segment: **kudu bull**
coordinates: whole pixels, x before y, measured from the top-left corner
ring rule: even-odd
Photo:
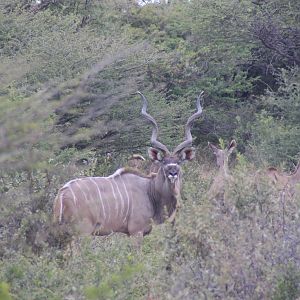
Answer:
[[[140,234],[145,235],[151,231],[151,223],[161,224],[168,218],[171,222],[175,216],[178,204],[177,202],[180,195],[181,181],[181,163],[193,159],[195,151],[192,145],[191,125],[195,119],[201,115],[202,111],[200,100],[202,93],[197,97],[197,112],[190,116],[185,126],[185,141],[178,145],[173,152],[169,151],[166,146],[157,140],[158,134],[158,126],[155,120],[147,111],[147,101],[144,95],[138,92],[143,101],[142,114],[152,125],[151,147],[148,152],[151,159],[160,165],[158,172],[145,175],[136,170],[123,168],[119,169],[113,174],[107,177],[87,177],[71,180],[60,189],[54,203],[54,220],[60,223],[72,223],[80,234],[106,235],[117,232],[133,235]]]

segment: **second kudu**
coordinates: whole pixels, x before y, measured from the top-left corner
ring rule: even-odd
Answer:
[[[293,196],[295,192],[297,183],[299,186],[300,182],[300,161],[299,161],[293,173],[289,174],[282,172],[280,172],[277,168],[273,167],[269,167],[267,170],[267,174],[272,180],[272,181],[278,188],[283,190],[287,192],[289,196]]]
[[[127,163],[128,166],[132,168],[134,168],[143,172],[144,173],[148,174],[153,173],[157,173],[159,169],[160,166],[154,161],[147,161],[142,155],[138,154],[133,154],[129,159]]]
[[[158,134],[158,127],[155,120],[147,111],[147,101],[144,95],[138,92],[143,101],[142,114],[152,125],[151,147],[148,152],[151,159],[160,165],[158,172],[146,176],[136,170],[123,168],[119,169],[113,174],[107,177],[85,177],[72,180],[65,184],[59,191],[54,203],[54,218],[57,223],[72,223],[80,234],[108,235],[114,232],[119,232],[131,235],[141,234],[145,235],[151,231],[151,222],[159,224],[168,219],[173,221],[178,205],[178,198],[180,194],[182,173],[180,163],[193,159],[195,151],[192,145],[191,125],[195,119],[201,115],[202,111],[200,100],[201,94],[197,99],[197,112],[190,116],[185,126],[185,141],[178,145],[173,152],[169,151],[166,146],[157,140]]]
[[[211,200],[212,199],[224,200],[225,186],[229,180],[233,179],[232,178],[230,174],[228,164],[229,158],[236,146],[237,145],[235,140],[232,140],[225,149],[221,149],[218,147],[210,143],[208,144],[210,148],[213,152],[216,157],[218,169],[218,172],[214,178],[214,180],[208,192],[208,196]]]

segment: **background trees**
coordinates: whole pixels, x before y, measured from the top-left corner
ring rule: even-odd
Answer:
[[[213,297],[228,292],[228,296],[246,298],[234,284],[229,274],[239,263],[231,258],[226,270],[221,268],[223,256],[235,251],[241,263],[249,258],[247,239],[251,234],[246,230],[251,218],[257,221],[253,226],[269,237],[269,244],[256,249],[259,253],[271,251],[280,231],[282,240],[289,239],[291,249],[295,250],[299,238],[294,221],[299,219],[292,212],[298,210],[296,204],[289,204],[284,227],[278,214],[282,209],[272,191],[264,186],[257,189],[255,178],[249,178],[248,188],[244,189],[246,169],[255,170],[263,165],[280,165],[288,170],[299,160],[300,127],[299,104],[299,62],[300,58],[299,1],[278,0],[264,1],[207,0],[189,1],[113,1],[79,0],[3,1],[0,5],[0,200],[0,281],[8,282],[17,298],[42,299],[43,295],[61,298],[71,294],[93,298],[116,296],[114,287],[118,285],[120,298],[133,296],[121,285],[144,267],[153,277],[142,277],[133,290],[136,297],[153,294],[152,288],[159,294],[176,295],[176,290],[185,291],[182,295],[199,298],[197,282],[203,283],[203,273],[210,274],[213,280],[200,288]],[[73,177],[84,175],[107,175],[125,162],[128,156],[134,152],[144,153],[149,141],[150,130],[140,117],[140,100],[136,90],[142,91],[149,99],[151,112],[158,120],[163,141],[172,147],[181,140],[184,121],[194,108],[195,99],[200,90],[205,90],[204,117],[196,122],[193,131],[199,155],[192,168],[186,170],[188,179],[184,191],[185,207],[175,229],[165,226],[146,240],[142,259],[128,251],[128,241],[119,237],[96,247],[97,252],[90,252],[89,243],[84,251],[88,260],[82,257],[64,261],[59,252],[64,239],[51,229],[50,220],[52,201],[60,184]],[[231,201],[246,217],[242,221],[232,214],[231,219],[219,224],[213,218],[219,215],[207,204],[202,196],[208,188],[213,169],[209,164],[205,148],[208,143],[232,139],[238,140],[239,156],[235,185],[230,189]],[[258,297],[267,296],[260,290],[267,290],[279,300],[283,292],[297,295],[298,262],[294,254],[282,256],[283,248],[277,247],[273,260],[254,260],[253,269],[243,277],[241,268],[237,273],[249,283],[248,297],[256,290]],[[64,281],[68,262],[73,270],[81,263],[89,267],[94,263],[95,269],[82,280],[82,285],[76,292],[71,285],[81,276],[79,271]],[[239,223],[238,240],[229,247],[219,236],[220,230],[228,237]],[[258,224],[268,216],[274,216],[279,232]],[[107,254],[110,250],[117,258],[116,268],[110,273],[108,265],[114,264],[112,256],[105,254],[100,264],[97,256],[102,250]],[[33,287],[33,277],[37,285],[32,294],[21,293],[19,287]],[[53,293],[56,276],[64,284]],[[164,276],[168,277],[170,289],[159,283]],[[182,287],[176,274],[182,274],[187,282]],[[279,266],[290,259],[293,263],[284,270]],[[45,275],[52,280],[49,289],[45,286]],[[0,292],[7,294],[7,284],[2,284]],[[261,237],[252,234],[252,240],[259,242]],[[153,245],[161,245],[158,256]],[[212,259],[213,253],[218,259],[215,265]],[[266,283],[268,287],[257,284],[259,280]],[[256,274],[267,274],[266,279]],[[260,216],[254,212],[260,207]],[[146,257],[150,264],[143,265]],[[213,235],[215,242],[208,242]]]

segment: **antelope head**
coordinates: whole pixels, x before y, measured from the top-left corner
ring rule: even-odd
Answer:
[[[181,169],[180,165],[185,161],[189,161],[193,159],[195,155],[195,150],[192,146],[191,126],[194,120],[200,116],[202,112],[202,108],[200,104],[200,100],[203,94],[203,91],[197,98],[197,111],[193,115],[189,117],[187,122],[185,126],[185,140],[176,147],[173,151],[169,151],[167,147],[163,144],[157,140],[158,134],[158,126],[155,120],[151,115],[147,113],[147,107],[148,103],[146,98],[142,93],[138,92],[141,97],[143,101],[142,114],[152,125],[152,130],[151,143],[153,147],[148,148],[148,152],[150,159],[158,165],[159,165],[159,169],[158,173],[161,173],[166,181],[172,186],[177,185],[177,183],[180,183],[181,173]]]
[[[219,169],[224,171],[225,175],[228,175],[228,163],[229,157],[233,151],[236,147],[236,145],[237,145],[235,140],[232,140],[225,149],[221,149],[214,145],[210,143],[208,143],[208,144],[210,148],[213,152],[216,157],[217,161],[217,165],[219,168]]]
[[[281,176],[278,170],[276,169],[278,168],[273,167],[269,167],[266,172],[269,177],[271,180],[273,184],[275,184],[279,181],[280,181]]]

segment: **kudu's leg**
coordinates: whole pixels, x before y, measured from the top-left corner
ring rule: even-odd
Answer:
[[[81,252],[81,245],[80,247],[81,241],[81,237],[84,236],[89,236],[93,233],[95,226],[93,226],[92,222],[86,218],[75,224],[74,225],[74,235],[72,240],[69,244],[65,252],[65,257],[72,256],[78,256]]]
[[[151,232],[152,228],[151,224],[150,224],[144,220],[142,219],[138,220],[134,219],[136,220],[130,220],[128,226],[128,231],[132,241],[133,247],[136,251],[141,251],[143,239],[143,236],[148,233]]]
[[[92,222],[92,221],[87,218],[85,218],[78,222],[78,224],[76,226],[76,230],[81,234],[79,235],[87,236],[92,235],[95,229],[95,225]]]

